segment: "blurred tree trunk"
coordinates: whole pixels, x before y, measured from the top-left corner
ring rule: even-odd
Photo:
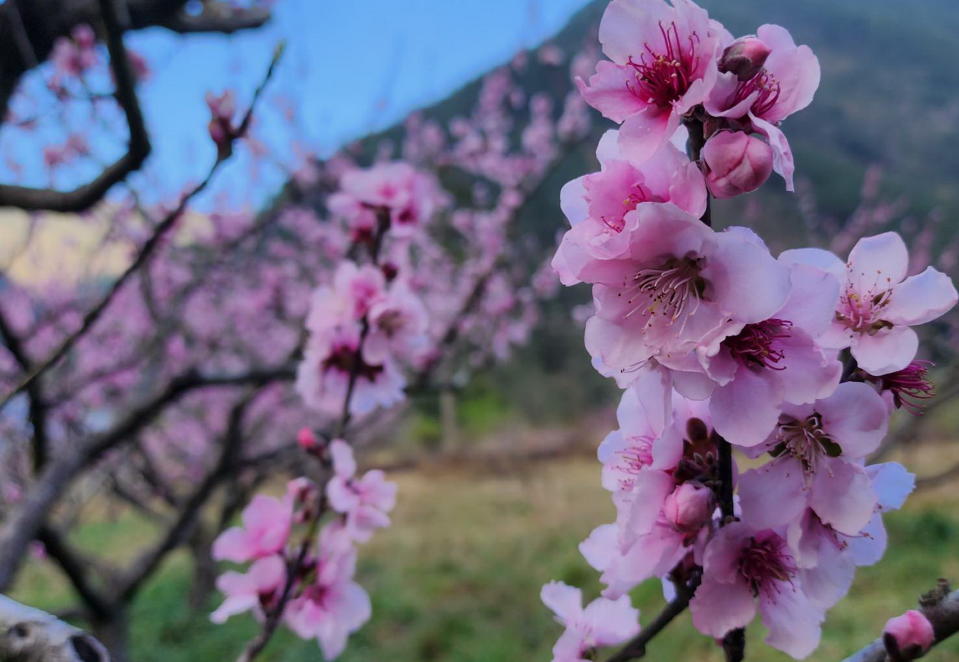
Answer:
[[[439,395],[441,434],[440,450],[447,450],[457,448],[460,444],[460,433],[457,416],[457,406],[456,395],[452,389],[443,389]]]

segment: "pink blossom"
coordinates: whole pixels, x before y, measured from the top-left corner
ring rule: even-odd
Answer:
[[[763,446],[775,456],[772,461],[743,475],[740,482],[740,496],[744,519],[759,528],[772,528],[787,524],[800,516],[808,505],[823,522],[848,535],[857,535],[871,519],[878,502],[868,474],[862,465],[862,460],[877,448],[887,429],[888,414],[881,397],[868,385],[857,382],[844,382],[829,397],[806,405],[786,405],[775,430]]]
[[[342,412],[343,404],[351,380],[355,380],[353,392],[350,401],[350,411],[355,415],[366,415],[380,407],[391,407],[404,399],[405,380],[393,361],[389,360],[381,363],[371,362],[360,349],[361,332],[357,323],[334,328],[328,333],[311,335],[297,373],[296,388],[307,405],[328,416],[337,416]]]
[[[299,596],[290,601],[285,612],[284,619],[289,628],[303,639],[318,638],[325,659],[332,660],[342,653],[349,635],[357,630],[371,617],[371,607],[368,595],[352,578],[355,570],[356,551],[340,537],[336,530],[327,528],[320,535],[319,555],[305,570],[305,575],[315,577],[302,591]]]
[[[935,396],[935,387],[927,376],[929,369],[933,364],[929,361],[913,360],[903,369],[877,377],[867,379],[878,386],[880,393],[890,401],[892,408],[904,408],[912,414],[921,414],[923,408],[921,404],[913,401],[929,399]]]
[[[935,635],[933,627],[928,618],[921,612],[917,610],[910,610],[899,616],[892,618],[886,623],[883,633],[883,639],[887,650],[894,659],[901,660],[911,660],[920,657],[931,647],[935,640]]]
[[[757,35],[748,42],[754,54],[762,53],[755,41],[761,42],[770,50],[762,65],[750,79],[742,80],[733,70],[719,75],[704,104],[710,116],[735,122],[734,127],[746,125],[746,130],[760,133],[768,139],[773,155],[773,168],[785,179],[787,190],[793,191],[793,156],[785,135],[778,126],[781,121],[810,104],[820,81],[820,69],[818,60],[807,45],[796,46],[788,31],[777,25],[762,25],[757,31]]]
[[[618,516],[615,524],[598,527],[579,548],[589,563],[602,572],[601,581],[608,585],[603,595],[617,597],[648,577],[664,575],[689,552],[711,521],[715,505],[714,495],[703,483],[713,479],[715,452],[708,425],[708,411],[705,403],[690,401],[677,394],[672,395],[672,411],[664,417],[661,391],[667,384],[657,381],[657,373],[649,372],[624,393],[618,412],[621,428],[607,436],[599,450],[599,456],[604,465],[603,484],[612,493]]]
[[[372,362],[385,361],[391,356],[414,362],[428,347],[428,337],[429,317],[423,302],[404,283],[396,282],[391,286],[386,294],[371,305],[369,312],[369,322],[370,330],[364,348],[366,357]]]
[[[703,633],[721,639],[728,631],[747,626],[756,615],[757,608],[769,632],[766,643],[799,659],[808,656],[819,644],[823,612],[804,593],[796,562],[782,536],[771,530],[756,530],[741,522],[734,522],[720,529],[706,547],[703,562],[703,580],[690,604],[694,626]]]
[[[652,156],[672,135],[680,125],[682,116],[705,100],[719,73],[716,64],[720,43],[733,40],[717,22],[709,20],[707,12],[689,0],[675,0],[672,7],[662,0],[614,0],[607,8],[601,21],[599,36],[604,52],[613,62],[601,61],[587,83],[576,79],[586,101],[614,122],[622,123],[620,140],[632,159],[641,162]]]
[[[389,526],[390,522],[388,515],[395,505],[397,484],[385,480],[385,474],[380,470],[369,470],[359,479],[355,478],[356,465],[350,445],[341,440],[335,440],[329,445],[334,467],[334,475],[327,484],[327,496],[334,511],[347,515],[346,530],[353,539],[359,541],[368,541],[375,529]]]
[[[794,264],[790,267],[790,293],[782,307],[767,319],[756,323],[726,327],[718,336],[719,342],[703,343],[696,352],[705,373],[716,385],[711,391],[710,410],[717,431],[733,443],[743,446],[753,446],[765,440],[776,425],[785,403],[808,404],[831,394],[838,384],[842,368],[834,353],[822,350],[815,339],[830,325],[839,296],[839,283],[833,275],[808,265]]]
[[[632,607],[628,596],[622,596],[614,600],[598,597],[583,609],[581,590],[559,582],[551,582],[543,586],[541,593],[542,602],[553,611],[558,622],[566,628],[553,649],[553,662],[585,662],[589,652],[596,647],[616,645],[626,641],[639,633],[639,611]]]
[[[911,327],[934,320],[952,308],[959,297],[951,278],[930,266],[919,274],[907,278],[908,252],[902,239],[896,232],[887,232],[859,240],[853,248],[845,265],[831,253],[815,249],[803,249],[784,252],[792,260],[805,262],[826,269],[837,275],[841,281],[841,295],[834,322],[820,341],[826,346],[839,349],[849,347],[860,368],[871,375],[880,376],[906,368],[916,355],[919,337]]]
[[[625,216],[628,251],[621,259],[589,261],[579,274],[583,280],[594,283],[593,294],[596,312],[586,325],[586,345],[602,375],[613,376],[622,387],[634,380],[637,368],[653,359],[676,371],[697,371],[693,349],[733,322],[746,324],[764,321],[783,305],[789,290],[789,271],[771,257],[762,241],[750,230],[736,227],[718,233],[673,205],[652,203],[641,205]]]
[[[286,498],[282,500],[262,495],[256,495],[242,512],[243,526],[231,528],[223,532],[215,541],[212,552],[214,558],[218,560],[227,560],[240,563],[273,555],[283,549],[289,537],[292,523],[292,502]]]
[[[226,595],[226,599],[211,616],[213,623],[222,624],[231,616],[253,609],[258,618],[262,618],[265,609],[271,608],[277,600],[280,592],[286,581],[287,573],[284,561],[281,556],[273,555],[255,561],[246,574],[229,571],[217,579],[217,589]]]
[[[707,175],[706,180],[710,191],[716,198],[729,198],[756,190],[767,180],[772,171],[773,153],[769,146],[761,140],[742,132],[721,131],[714,134],[708,139],[701,152]]]
[[[416,170],[404,161],[376,165],[367,169],[352,169],[343,174],[340,181],[340,191],[330,197],[329,206],[332,211],[347,218],[360,218],[371,228],[375,227],[375,208],[383,208],[389,210],[392,232],[398,236],[409,236],[414,229],[423,225],[429,220],[442,197],[435,181],[431,176]]]
[[[596,152],[603,170],[573,180],[564,186],[561,193],[561,205],[571,225],[552,263],[565,285],[579,283],[582,268],[592,259],[610,259],[622,257],[628,249],[628,235],[625,216],[644,202],[670,202],[698,218],[706,209],[706,193],[704,180],[700,169],[671,144],[666,144],[645,163],[633,162],[620,149],[617,131],[606,131]]]

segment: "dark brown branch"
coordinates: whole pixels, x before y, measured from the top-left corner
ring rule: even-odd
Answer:
[[[677,596],[633,639],[626,644],[616,654],[609,658],[607,662],[624,662],[645,657],[647,644],[662,631],[679,615],[687,608],[701,580],[701,575],[697,573],[686,587],[677,587],[678,591]]]
[[[101,592],[92,585],[88,576],[88,571],[91,566],[90,562],[78,555],[68,544],[57,531],[48,526],[44,526],[38,531],[37,540],[43,544],[47,555],[57,563],[82,601],[86,612],[95,619],[107,619],[115,607]]]
[[[116,184],[124,180],[130,173],[139,169],[150,154],[151,148],[135,88],[136,82],[123,41],[124,30],[129,26],[129,17],[121,15],[117,0],[99,0],[99,4],[106,43],[110,57],[110,64],[116,86],[115,97],[126,118],[129,134],[129,141],[126,153],[106,168],[93,180],[71,191],[61,191],[53,189],[40,189],[18,186],[0,185],[0,206],[11,206],[29,210],[48,210],[62,212],[79,212],[87,209],[97,202]]]
[[[951,591],[947,580],[940,579],[937,587],[922,596],[919,601],[919,609],[929,620],[933,627],[935,635],[934,645],[939,643],[959,632],[959,591]],[[887,662],[888,655],[881,636],[864,648],[846,658],[843,662]]]
[[[156,225],[149,239],[145,242],[136,256],[127,268],[114,282],[103,298],[84,315],[80,327],[64,339],[61,343],[45,360],[34,366],[18,384],[0,400],[0,409],[6,406],[12,398],[29,386],[35,380],[56,364],[95,324],[129,279],[133,277],[141,268],[145,267],[165,236],[173,227],[193,198],[206,189],[225,160],[224,156],[218,156],[205,178],[182,196],[177,206]],[[275,52],[262,82],[255,91],[249,107],[237,131],[233,136],[234,141],[241,139],[248,128],[257,102],[275,70],[283,51],[282,47],[278,47]]]
[[[189,392],[197,389],[223,386],[261,385],[277,379],[291,379],[294,373],[291,367],[285,366],[278,369],[251,372],[232,376],[206,376],[190,371],[170,381],[165,389],[132,409],[109,430],[78,443],[48,464],[20,503],[7,516],[0,531],[0,591],[6,590],[16,575],[30,541],[34,539],[49,511],[75,476],[116,446],[131,439],[138,431],[151,423],[171,404]]]

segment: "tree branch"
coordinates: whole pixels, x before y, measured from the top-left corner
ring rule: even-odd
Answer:
[[[0,185],[0,206],[13,206],[28,210],[47,210],[63,212],[77,212],[85,210],[97,202],[116,184],[124,180],[132,172],[140,168],[150,153],[151,147],[135,88],[136,82],[123,41],[124,30],[129,26],[129,15],[121,16],[117,0],[99,0],[100,11],[115,84],[115,97],[125,115],[129,132],[129,142],[127,152],[112,164],[106,167],[94,180],[71,191],[66,192],[53,189],[40,189],[18,186]]]
[[[170,381],[165,389],[132,409],[109,430],[74,445],[72,450],[66,450],[46,466],[24,498],[6,518],[0,533],[0,591],[7,589],[15,577],[30,542],[35,538],[49,511],[76,475],[111,449],[128,440],[138,431],[152,422],[169,405],[190,391],[202,388],[222,386],[261,385],[277,379],[292,379],[294,372],[293,367],[285,366],[277,369],[250,372],[231,376],[204,376],[194,371],[189,371]]]

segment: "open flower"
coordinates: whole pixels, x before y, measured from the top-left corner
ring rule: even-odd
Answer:
[[[243,527],[233,527],[221,533],[214,543],[212,553],[214,559],[231,561],[240,563],[273,555],[285,546],[289,537],[292,524],[293,510],[292,502],[289,498],[280,499],[263,495],[256,495],[242,512]]]
[[[785,403],[808,404],[831,394],[839,383],[842,367],[834,352],[823,351],[815,340],[830,325],[839,295],[839,284],[834,275],[807,265],[793,264],[790,268],[790,294],[783,306],[766,320],[748,324],[737,324],[724,331],[721,341],[701,345],[696,351],[705,374],[716,383],[709,402],[711,416],[717,431],[734,444],[751,447],[765,440],[776,425]]]
[[[219,591],[225,594],[226,598],[219,608],[210,616],[213,623],[222,624],[231,616],[251,610],[261,619],[266,609],[271,608],[277,601],[287,577],[286,565],[282,557],[274,555],[260,559],[253,563],[246,574],[229,571],[219,577],[216,584]]]
[[[730,631],[748,625],[756,615],[757,608],[769,632],[766,643],[799,659],[808,656],[819,644],[823,612],[805,594],[799,577],[797,564],[783,537],[773,530],[756,530],[741,522],[735,522],[720,529],[706,547],[703,564],[703,580],[690,604],[694,626],[703,633],[719,639]]]
[[[320,535],[319,553],[307,569],[307,574],[313,578],[296,598],[290,601],[284,616],[286,624],[302,639],[317,638],[325,658],[331,661],[342,653],[349,635],[358,629],[371,617],[371,607],[369,597],[363,588],[353,581],[356,558],[356,549],[347,544],[338,529],[327,527]]]
[[[625,215],[639,205],[648,202],[671,202],[693,216],[700,217],[706,208],[706,191],[703,176],[696,164],[691,162],[672,144],[666,143],[646,162],[636,162],[620,149],[618,131],[606,131],[596,151],[602,170],[573,180],[564,186],[561,193],[561,206],[572,227],[565,235],[552,264],[565,285],[579,283],[581,268],[592,259],[611,259],[622,257],[629,249]]]
[[[764,321],[783,305],[789,290],[789,271],[770,256],[766,247],[753,231],[737,227],[718,233],[672,204],[643,204],[627,215],[628,253],[618,260],[594,260],[580,273],[585,281],[595,283],[593,293],[596,312],[586,325],[586,346],[603,374],[615,377],[620,386],[626,386],[636,377],[637,369],[652,359],[674,370],[698,370],[692,350],[733,322],[746,324]]]
[[[859,239],[851,251],[845,265],[831,253],[816,249],[802,249],[784,252],[792,261],[803,261],[829,270],[841,278],[841,294],[834,321],[829,332],[820,339],[824,345],[838,349],[849,347],[860,368],[871,375],[880,376],[906,368],[916,355],[919,337],[911,327],[934,320],[952,308],[959,298],[955,286],[947,275],[931,267],[907,279],[908,253],[902,238],[894,231]]]
[[[576,79],[585,100],[614,122],[621,123],[620,141],[632,159],[642,161],[652,156],[679,128],[683,115],[705,100],[719,73],[716,64],[720,42],[732,42],[732,37],[700,7],[689,0],[674,0],[673,7],[662,0],[614,0],[606,9],[600,25],[599,36],[604,52],[612,61],[601,61],[587,83]]]
[[[877,504],[877,497],[868,474],[862,465],[862,460],[877,448],[887,429],[888,413],[882,398],[868,385],[857,382],[844,382],[829,397],[811,404],[785,407],[775,430],[764,446],[775,457],[768,464],[745,473],[740,480],[740,495],[744,519],[759,528],[772,528],[790,523],[798,518],[808,505],[822,521],[841,533],[856,535],[870,522]]]
[[[767,138],[773,154],[773,168],[786,180],[786,189],[792,192],[794,167],[792,153],[785,135],[778,126],[781,121],[810,104],[819,85],[821,75],[818,60],[807,45],[797,46],[786,29],[775,25],[763,25],[758,29],[755,37],[748,37],[731,45],[724,55],[739,44],[744,45],[733,53],[765,54],[759,67],[751,66],[738,72],[730,71],[720,74],[703,105],[711,116],[728,120],[750,132],[758,132]],[[720,60],[720,67],[729,68],[725,57]]]
[[[334,511],[347,515],[346,529],[352,538],[359,541],[367,541],[375,529],[389,526],[390,520],[388,514],[395,505],[397,484],[385,480],[385,474],[380,470],[369,470],[360,479],[355,478],[356,465],[351,448],[343,440],[333,440],[330,445],[330,451],[333,459],[334,475],[327,484],[327,496]]]
[[[566,630],[553,648],[553,662],[584,662],[587,653],[595,647],[620,644],[639,633],[639,611],[631,606],[628,596],[622,596],[615,600],[599,597],[583,609],[581,590],[559,582],[551,582],[543,586],[541,596],[543,603],[553,611],[558,622],[565,626]]]

